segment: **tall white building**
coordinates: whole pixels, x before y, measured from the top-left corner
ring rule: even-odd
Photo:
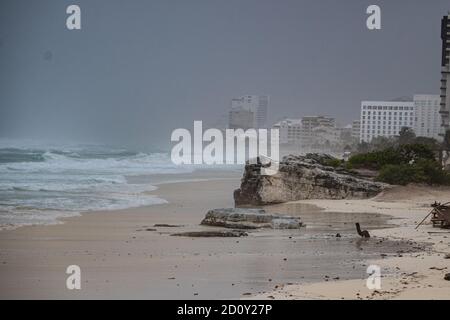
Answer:
[[[305,148],[308,147],[324,145],[335,145],[341,143],[346,135],[351,136],[351,128],[340,128],[336,127],[334,118],[322,116],[309,116],[298,119],[285,119],[273,125],[272,128],[279,129],[280,144],[299,145]]]
[[[236,98],[233,98],[231,102],[231,110],[240,109],[251,111],[254,115],[253,123],[253,127],[257,129],[260,128],[267,128],[267,116],[269,105],[269,96],[265,95],[248,95]]]
[[[325,116],[306,116],[301,119],[302,128],[301,137],[303,145],[314,145],[317,141],[317,135],[316,128],[329,128],[334,129],[336,125],[334,118]]]
[[[273,125],[272,128],[279,130],[279,140],[280,144],[297,144],[297,145],[301,143],[302,125],[302,119],[285,119]]]
[[[249,129],[254,128],[254,114],[252,111],[245,109],[241,107],[237,107],[232,109],[229,113],[229,117],[228,126],[229,129],[241,129],[245,130]]]
[[[354,120],[352,123],[352,136],[353,140],[358,141],[359,141],[360,137],[361,127],[361,121],[359,120]]]
[[[414,102],[394,101],[362,101],[361,106],[360,123],[361,121],[360,142],[370,142],[373,138],[381,136],[388,137],[397,136],[402,128],[405,127],[414,128],[415,113],[414,110]]]
[[[450,12],[448,15],[443,17],[441,24],[442,53],[441,68],[441,72],[442,76],[441,81],[441,93],[440,97],[441,99],[440,110],[442,121],[442,125],[441,134],[444,135],[446,131],[450,129]]]
[[[440,139],[441,126],[442,122],[440,111],[440,105],[441,99],[439,95],[414,95],[415,117],[415,121],[414,130],[416,135],[419,136]]]

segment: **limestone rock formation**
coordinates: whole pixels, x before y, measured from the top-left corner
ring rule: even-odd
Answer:
[[[201,223],[203,225],[222,227],[236,229],[256,229],[261,228],[284,229],[299,229],[302,225],[300,218],[280,215],[269,214],[264,211],[266,210],[258,209],[226,208],[222,209],[215,209],[208,211],[205,217]]]
[[[234,191],[235,206],[272,204],[307,199],[361,199],[375,196],[388,186],[359,176],[340,167],[336,168],[332,166],[337,160],[327,155],[309,154],[305,156],[295,156],[291,155],[283,158],[279,165],[279,171],[274,175],[261,175],[261,164],[246,164],[240,188]]]

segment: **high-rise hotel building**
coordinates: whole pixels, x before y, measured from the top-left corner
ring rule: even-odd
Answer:
[[[246,110],[253,113],[253,123],[252,127],[257,129],[262,128],[267,128],[267,116],[269,105],[269,96],[263,95],[248,95],[236,98],[233,98],[231,102],[231,112],[234,110]]]
[[[415,117],[415,124],[414,129],[416,136],[432,138],[439,140],[440,139],[441,127],[442,121],[440,113],[440,104],[441,100],[439,95],[414,95]]]
[[[414,102],[392,101],[362,101],[361,105],[360,126],[360,142],[370,142],[373,138],[382,136],[387,137],[397,136],[402,128],[405,127],[413,128],[415,121],[415,111]]]
[[[441,65],[442,69],[441,90],[440,99],[441,97],[440,108],[440,112],[442,119],[442,126],[441,135],[445,134],[445,130],[446,131],[450,129],[450,93],[449,89],[450,85],[450,12],[448,15],[443,17],[441,24],[442,53],[442,60]]]

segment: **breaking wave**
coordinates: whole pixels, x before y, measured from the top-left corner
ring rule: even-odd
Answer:
[[[83,145],[59,146],[19,143],[0,141],[0,226],[10,226],[47,223],[55,223],[58,218],[76,215],[83,211],[120,209],[141,206],[164,203],[164,200],[146,193],[156,188],[149,184],[130,183],[126,177],[131,176],[161,173],[166,174],[189,172],[193,168],[174,166],[167,153],[147,153],[103,146]]]

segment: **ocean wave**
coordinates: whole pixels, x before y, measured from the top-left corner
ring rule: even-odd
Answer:
[[[91,153],[82,157],[79,153],[66,153],[51,151],[37,151],[24,153],[22,152],[16,153],[14,157],[10,151],[4,153],[4,149],[0,149],[0,173],[14,172],[31,173],[49,172],[56,173],[62,173],[66,172],[79,173],[76,171],[93,172],[118,173],[130,175],[136,174],[167,173],[186,172],[192,170],[187,167],[182,167],[174,165],[170,160],[169,155],[164,153],[127,153],[131,155],[125,156],[123,152],[119,155],[111,153],[109,154],[102,153],[102,156],[97,158]]]
[[[180,173],[193,171],[193,167],[180,167],[172,164],[167,153],[156,153],[135,152],[120,148],[86,145],[62,146],[19,143],[15,145],[0,142],[0,225],[46,223],[53,222],[60,217],[74,215],[80,212],[96,210],[112,210],[164,203],[164,201],[147,193],[157,188],[150,184],[129,183],[126,176],[143,175],[158,173]]]

